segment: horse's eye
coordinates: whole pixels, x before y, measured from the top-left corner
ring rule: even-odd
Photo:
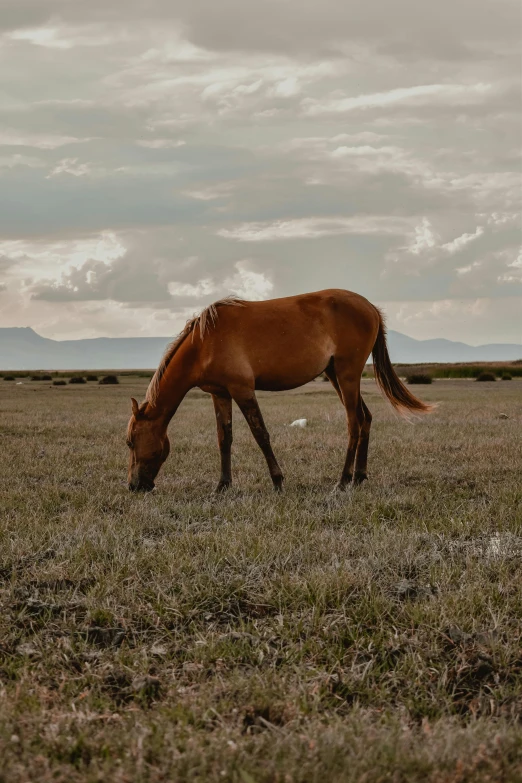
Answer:
[[[126,442],[129,449],[133,449],[133,445],[132,441],[128,440]]]

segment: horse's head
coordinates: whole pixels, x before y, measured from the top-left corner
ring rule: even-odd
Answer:
[[[132,415],[129,422],[127,433],[127,444],[130,450],[128,477],[128,486],[131,491],[151,491],[154,487],[154,481],[162,465],[168,457],[170,446],[164,422],[160,420],[147,415],[147,403],[143,403],[140,407],[135,399],[131,397],[132,407]]]

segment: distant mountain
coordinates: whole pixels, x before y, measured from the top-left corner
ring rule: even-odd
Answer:
[[[156,367],[166,346],[174,337],[122,338],[104,338],[58,341],[42,337],[31,328],[0,328],[0,368],[7,370],[140,369],[151,369]],[[510,361],[522,358],[522,344],[491,344],[479,346],[470,346],[464,343],[441,339],[435,339],[419,341],[397,332],[390,330],[388,334],[389,351],[393,362],[404,363]]]
[[[65,370],[74,369],[132,369],[155,368],[159,362],[165,347],[173,338],[162,337],[132,338],[102,338],[58,341],[41,337],[31,328],[0,328],[0,367],[4,369],[17,370],[26,369],[30,370],[47,369]]]
[[[489,344],[474,346],[441,338],[425,340],[416,340],[401,333],[390,330],[388,334],[388,340],[390,356],[394,363],[439,363],[468,362],[513,361],[522,358],[522,344]]]

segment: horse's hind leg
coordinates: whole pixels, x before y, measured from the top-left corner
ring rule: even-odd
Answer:
[[[326,367],[325,373],[327,377],[336,391],[342,403],[344,404],[342,393],[338,382],[333,363],[332,360],[327,368]]]
[[[231,470],[232,423],[232,399],[228,396],[222,396],[212,395],[216,418],[218,439],[221,461],[221,475],[215,492],[221,492],[227,489],[232,483]]]
[[[344,489],[352,480],[357,449],[362,428],[365,417],[360,394],[360,377],[355,375],[351,372],[344,372],[336,367],[336,375],[347,417],[348,427],[348,447],[345,462],[340,480],[338,486],[339,489]]]
[[[246,420],[256,441],[263,453],[267,463],[275,491],[281,491],[284,477],[270,445],[270,437],[265,425],[255,394],[252,390],[248,395],[241,393],[232,393],[233,398],[238,405]]]
[[[367,466],[368,450],[372,416],[362,397],[360,399],[364,415],[364,420],[361,427],[356,455],[353,483],[357,485],[367,479]]]

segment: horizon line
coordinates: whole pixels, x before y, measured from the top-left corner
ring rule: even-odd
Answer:
[[[40,338],[60,343],[65,342],[77,342],[89,340],[118,339],[126,339],[130,340],[143,339],[151,339],[172,341],[174,335],[136,335],[132,336],[112,335],[105,335],[94,337],[61,338],[47,337],[41,334],[32,326],[0,326],[0,331],[5,330],[30,330]],[[472,348],[476,348],[501,345],[504,346],[522,347],[522,340],[519,342],[496,342],[472,344],[459,339],[454,340],[444,337],[422,338],[416,338],[395,329],[388,328],[387,333],[392,332],[417,342],[422,343],[433,341],[443,341],[451,344],[455,344],[459,343]]]

